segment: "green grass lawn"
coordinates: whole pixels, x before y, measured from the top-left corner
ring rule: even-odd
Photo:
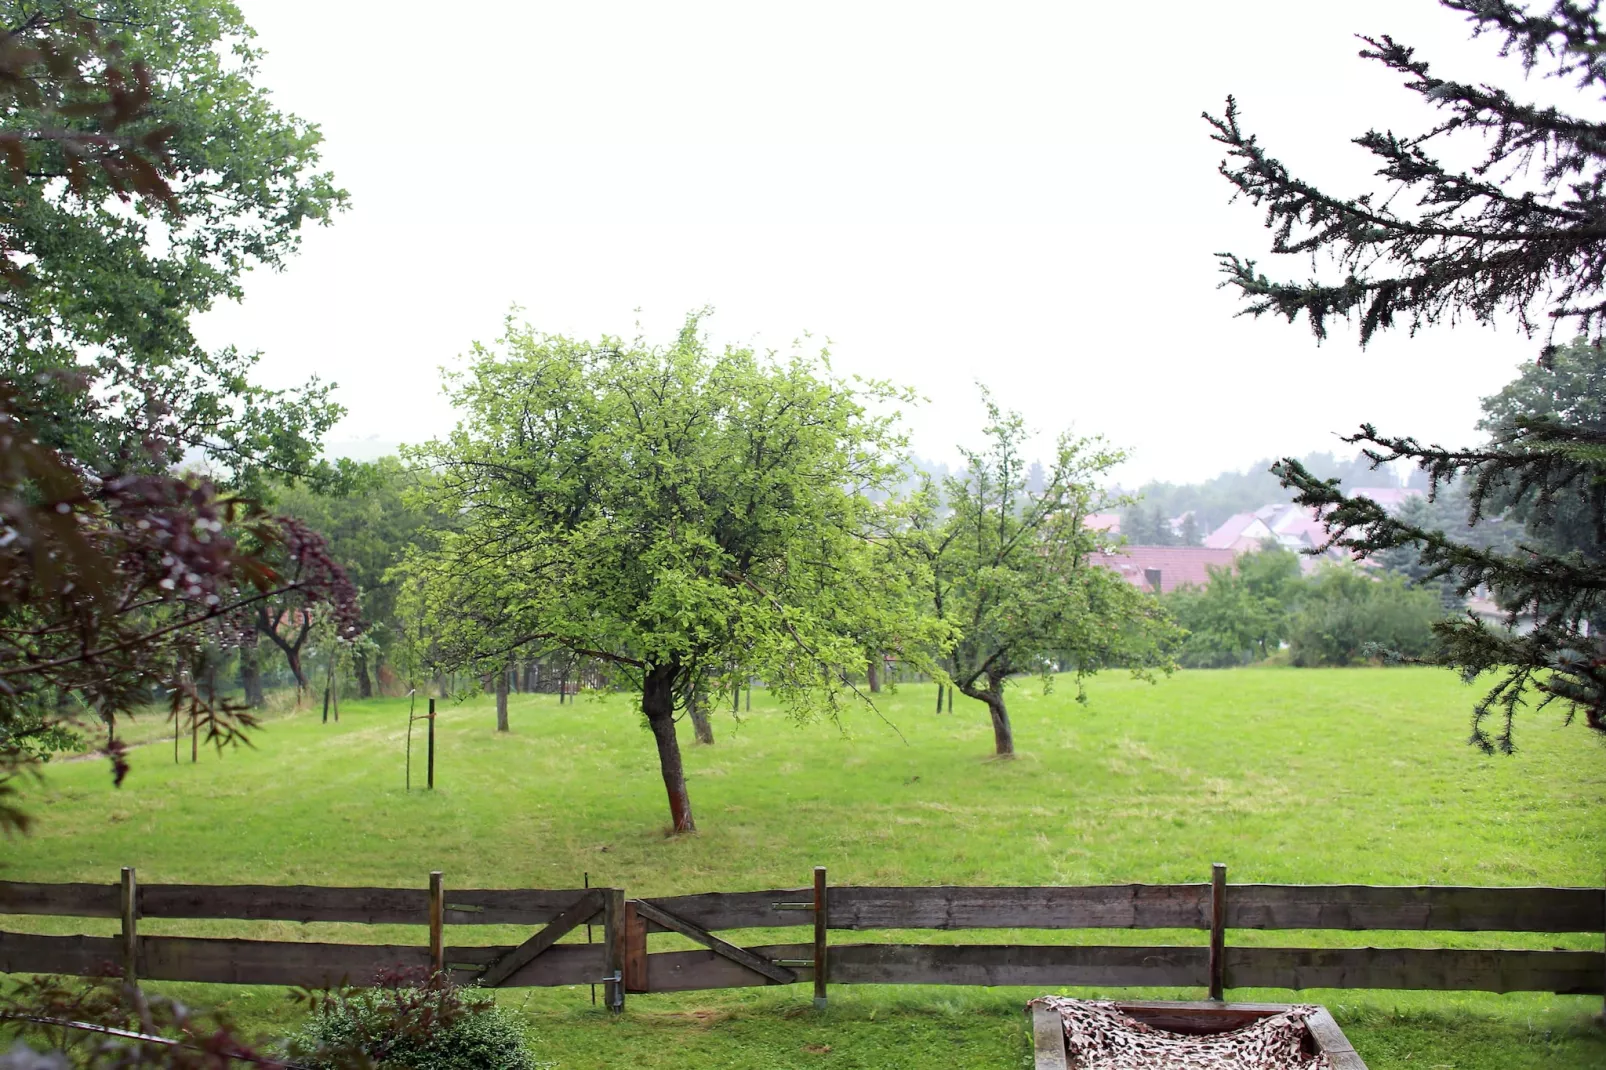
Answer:
[[[833,884],[1062,884],[1207,881],[1211,861],[1227,863],[1230,881],[1600,885],[1606,874],[1606,761],[1598,742],[1549,713],[1528,716],[1515,758],[1486,758],[1463,744],[1473,691],[1437,670],[1256,670],[1184,673],[1151,686],[1113,675],[1093,680],[1085,708],[1068,681],[1048,695],[1029,681],[1012,698],[1020,758],[990,761],[991,735],[982,706],[961,699],[953,716],[934,714],[931,686],[907,686],[880,702],[886,721],[860,710],[840,725],[790,723],[755,693],[751,715],[716,717],[716,745],[685,748],[699,833],[672,839],[650,737],[624,695],[559,707],[551,696],[513,696],[511,734],[498,736],[489,699],[443,708],[435,793],[402,791],[406,700],[344,704],[340,725],[320,725],[316,710],[269,723],[248,748],[173,763],[170,743],[139,748],[125,787],[113,790],[103,762],[59,763],[28,795],[37,829],[0,847],[0,879],[115,881],[118,866],[135,865],[142,881],[415,885],[442,869],[449,887],[617,885],[636,895],[805,885],[812,865],[827,864]],[[804,988],[633,997],[622,1021],[592,1009],[587,989],[509,991],[504,1001],[527,1012],[544,1059],[554,1067],[1029,1067],[1021,990],[836,987],[829,1011],[817,1015]],[[1606,1032],[1589,1022],[1601,1001],[1586,997],[1321,991],[1299,997],[1328,1004],[1371,1068],[1606,1066]],[[1600,936],[1232,932],[1229,940],[1283,945],[1370,944],[1600,948]],[[417,928],[151,921],[146,930],[286,939],[423,940]],[[282,990],[172,985],[192,1000],[226,1003],[253,1027],[280,1029],[290,1014]],[[1202,942],[1202,933],[919,933],[921,941]],[[108,932],[95,921],[1,918],[7,928]],[[454,942],[504,942],[526,934],[485,927],[453,931]],[[1233,998],[1288,1000],[1293,993],[1238,990]],[[422,783],[422,746],[415,740],[414,784]],[[1142,994],[1198,999],[1199,991]]]

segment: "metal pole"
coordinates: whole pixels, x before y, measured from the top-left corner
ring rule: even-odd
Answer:
[[[435,701],[432,697],[429,702],[428,721],[427,774],[427,783],[428,789],[433,790],[434,786],[435,760],[435,718],[436,714]]]

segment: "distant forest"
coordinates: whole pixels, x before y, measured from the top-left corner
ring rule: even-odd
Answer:
[[[1139,499],[1145,512],[1156,509],[1166,517],[1175,518],[1191,511],[1201,532],[1209,533],[1234,514],[1253,511],[1266,504],[1293,501],[1293,492],[1280,486],[1277,478],[1269,471],[1274,459],[1268,458],[1251,465],[1244,471],[1228,471],[1202,482],[1185,484],[1151,481],[1127,493]],[[1346,458],[1318,451],[1300,459],[1307,469],[1325,479],[1340,478],[1346,489],[1362,487],[1398,487],[1405,485],[1419,485],[1426,490],[1425,475],[1413,470],[1413,480],[1402,485],[1391,468],[1373,469],[1362,455]]]
[[[1269,471],[1274,459],[1266,458],[1241,471],[1227,471],[1202,482],[1181,484],[1153,480],[1136,488],[1113,488],[1116,492],[1137,499],[1144,514],[1157,513],[1166,518],[1176,518],[1192,511],[1198,531],[1206,535],[1234,514],[1253,511],[1268,503],[1292,501],[1293,496]],[[1346,487],[1398,487],[1402,485],[1390,468],[1371,469],[1366,459],[1358,454],[1347,459],[1327,452],[1311,453],[1301,459],[1306,468],[1326,478],[1341,478]],[[914,456],[911,460],[914,471],[926,473],[937,481],[959,473],[945,463]],[[1046,474],[1041,465],[1034,462],[1026,475],[1027,491],[1041,491]],[[1412,472],[1413,480],[1406,485],[1426,485],[1421,472]],[[918,479],[912,472],[905,489],[913,489]]]

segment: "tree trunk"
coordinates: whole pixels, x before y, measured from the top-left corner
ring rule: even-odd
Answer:
[[[1013,758],[1015,754],[1012,730],[1004,698],[1004,676],[989,675],[986,679],[986,690],[978,690],[973,682],[959,687],[967,696],[982,702],[988,707],[995,736],[995,756],[1002,758]]]
[[[497,732],[509,732],[508,709],[509,679],[509,666],[502,666],[496,674],[496,700]]]
[[[872,656],[867,662],[867,674],[868,690],[872,693],[879,693],[881,689],[881,684],[879,666],[879,656]]]
[[[673,713],[674,690],[679,674],[678,665],[655,666],[647,672],[644,680],[642,707],[657,744],[661,772],[667,793],[674,834],[696,831],[684,773]]]
[[[434,673],[434,679],[435,685],[438,691],[438,697],[445,700],[448,696],[448,689],[445,674],[439,670]]]
[[[288,641],[279,634],[278,627],[282,621],[283,613],[270,618],[265,605],[258,604],[258,632],[268,637],[283,653],[297,684],[297,706],[300,706],[310,685],[301,662],[301,650],[311,630],[311,616],[303,612],[294,644]]]
[[[304,696],[310,685],[302,665],[299,648],[286,648],[284,652],[288,666],[297,684],[298,701]]]
[[[354,664],[359,687],[359,699],[370,699],[373,695],[373,688],[367,664],[365,652],[359,650],[354,653]]]
[[[987,704],[991,717],[995,738],[995,753],[998,758],[1014,758],[1014,749],[1012,729],[1006,707],[1001,684],[991,682],[983,700]]]
[[[240,677],[246,703],[250,708],[261,708],[265,701],[263,689],[261,669],[257,644],[253,641],[242,645],[239,649],[240,663]]]
[[[693,695],[690,706],[689,713],[694,727],[696,743],[703,745],[712,745],[715,741],[704,697],[700,692]]]

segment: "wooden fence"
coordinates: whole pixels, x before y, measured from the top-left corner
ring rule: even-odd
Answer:
[[[1228,884],[1219,865],[1210,883],[1079,887],[829,887],[822,867],[810,887],[628,899],[620,888],[449,891],[437,872],[426,889],[138,884],[128,868],[117,885],[0,882],[0,914],[120,918],[118,937],[39,935],[0,931],[0,972],[95,975],[114,967],[140,979],[311,986],[369,979],[382,968],[445,968],[460,982],[517,987],[603,983],[608,1006],[621,1010],[626,992],[664,992],[810,982],[821,1004],[830,984],[941,984],[1055,987],[1200,987],[1219,1000],[1227,988],[1347,988],[1514,991],[1596,994],[1606,993],[1606,954],[1601,951],[1433,948],[1304,948],[1232,946],[1227,935],[1234,929],[1558,933],[1606,933],[1606,892],[1598,888],[1482,888],[1478,887]],[[139,933],[140,919],[263,920],[428,925],[428,946],[352,944],[158,936]],[[829,930],[1079,930],[1102,929],[1200,929],[1209,938],[1198,946],[829,943]],[[467,925],[539,926],[517,946],[446,945],[446,929]],[[813,929],[807,941],[744,947],[716,935],[719,931],[802,926]],[[678,932],[702,948],[648,953],[649,933]],[[600,943],[559,942],[589,923],[603,926]]]

